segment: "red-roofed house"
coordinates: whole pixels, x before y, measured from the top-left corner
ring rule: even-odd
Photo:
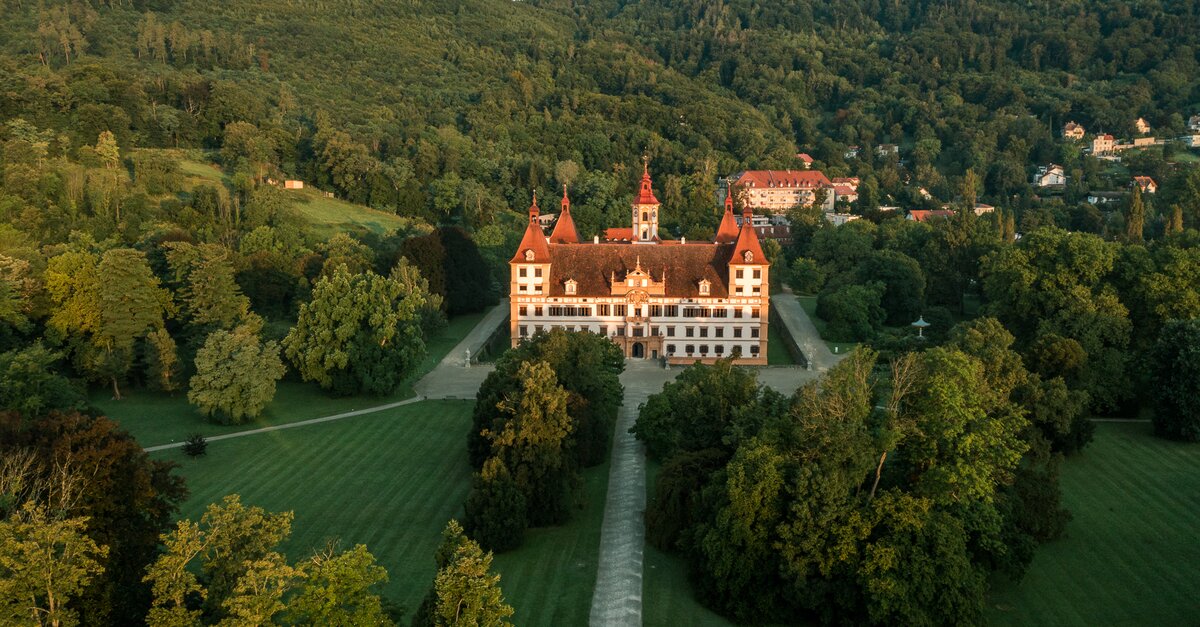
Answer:
[[[811,156],[806,153],[797,153],[796,158],[801,162],[804,169],[810,169],[814,160]]]
[[[1092,155],[1107,155],[1113,153],[1116,142],[1114,136],[1110,134],[1100,134],[1093,139],[1092,146]]]
[[[1140,188],[1143,193],[1148,193],[1152,194],[1157,192],[1157,184],[1150,176],[1135,176],[1132,181]]]
[[[510,261],[510,329],[513,346],[539,332],[554,328],[603,334],[620,347],[628,359],[667,359],[670,363],[684,364],[699,360],[708,362],[738,354],[738,364],[766,364],[769,302],[769,264],[762,249],[751,210],[744,206],[742,223],[737,226],[730,199],[715,242],[660,241],[657,233],[659,204],[654,195],[647,166],[631,212],[632,226],[607,230],[605,242],[581,242],[574,229],[565,192],[558,222],[551,237],[546,239],[538,222],[539,211],[535,198],[523,240]]]
[[[918,222],[929,222],[935,219],[949,219],[954,215],[954,211],[946,209],[941,210],[910,210],[906,218]]]
[[[832,211],[834,205],[833,184],[822,172],[813,170],[754,170],[740,172],[733,177],[733,185],[740,188],[745,206],[751,209],[775,213],[782,213],[796,206],[811,204],[815,199],[817,190],[826,189],[826,197],[823,210]]]

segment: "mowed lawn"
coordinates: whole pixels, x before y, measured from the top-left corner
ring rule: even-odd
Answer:
[[[413,397],[412,383],[429,372],[476,326],[487,312],[456,316],[435,336],[427,339],[427,355],[414,374],[394,394],[386,396],[333,397],[314,384],[291,380],[280,381],[275,398],[262,414],[247,424],[237,425],[222,425],[211,422],[188,403],[185,390],[172,395],[140,389],[124,390],[125,396],[121,401],[112,401],[110,388],[100,386],[92,391],[90,402],[133,434],[146,447],[181,441],[194,432],[209,436],[321,417],[389,403]]]
[[[687,563],[681,556],[665,553],[647,542],[644,548],[643,575],[643,624],[647,626],[660,626],[683,625],[702,627],[728,626],[734,624],[699,603],[687,578]],[[653,500],[655,493],[655,483],[662,464],[647,458],[646,467],[647,505]]]
[[[302,559],[335,538],[345,547],[363,542],[391,575],[384,592],[412,612],[419,604],[434,576],[433,555],[447,520],[460,517],[471,479],[465,444],[471,421],[472,401],[425,401],[375,414],[210,443],[207,456],[192,460],[177,450],[155,453],[155,458],[178,461],[191,493],[180,514],[196,521],[209,503],[218,502],[228,493],[240,493],[244,502],[274,511],[294,511],[293,534],[283,549],[291,560]],[[515,621],[522,626],[586,625],[595,582],[600,531],[609,470],[607,463],[585,471],[580,510],[566,527],[529,530],[523,548],[494,558],[505,597],[516,610]]]
[[[283,548],[290,560],[301,560],[336,538],[344,548],[364,543],[391,575],[385,593],[414,611],[434,576],[433,554],[440,541],[440,532],[449,519],[460,516],[471,478],[465,447],[472,406],[470,401],[426,401],[377,414],[210,443],[207,456],[189,459],[177,449],[153,454],[156,458],[177,461],[191,493],[179,514],[197,521],[207,506],[234,492],[241,495],[244,503],[260,506],[271,511],[294,511],[293,533]]]
[[[1115,625],[1196,626],[1200,622],[1200,446],[1156,439],[1147,423],[1098,423],[1096,437],[1083,453],[1071,458],[1063,465],[1062,482],[1065,503],[1074,516],[1063,539],[1040,547],[1027,574],[1019,584],[997,584],[989,619],[999,625]]]

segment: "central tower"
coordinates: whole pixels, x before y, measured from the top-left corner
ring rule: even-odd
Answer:
[[[644,170],[638,194],[632,206],[632,223],[633,231],[631,240],[637,243],[650,243],[658,241],[658,211],[661,205],[653,193],[651,180],[648,170],[649,157],[643,157]]]

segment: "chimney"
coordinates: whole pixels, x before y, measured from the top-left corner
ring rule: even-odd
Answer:
[[[598,244],[599,243],[599,239],[598,235],[594,235],[593,242],[594,244]]]

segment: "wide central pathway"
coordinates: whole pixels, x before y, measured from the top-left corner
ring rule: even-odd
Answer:
[[[590,614],[590,624],[594,626],[640,626],[642,617],[642,585],[646,480],[644,447],[629,431],[638,417],[639,407],[653,393],[661,391],[662,387],[679,369],[668,371],[661,368],[656,361],[630,361],[620,379],[624,389],[624,398],[614,435],[611,467],[601,535],[597,577]]]

